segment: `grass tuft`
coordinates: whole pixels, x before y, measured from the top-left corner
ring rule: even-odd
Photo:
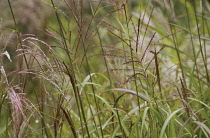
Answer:
[[[36,19],[40,13],[36,10],[36,16],[31,15],[23,18],[28,21],[28,25],[23,23],[18,13],[18,5],[23,5],[8,0],[8,18],[0,21],[0,61],[1,65],[0,86],[1,93],[0,98],[0,137],[13,137],[17,138],[28,137],[53,137],[57,138],[70,137],[78,138],[83,137],[113,138],[117,137],[128,138],[169,138],[196,137],[201,138],[210,137],[210,102],[209,85],[210,81],[209,72],[209,37],[210,33],[209,24],[209,1],[195,1],[179,0],[175,1],[165,0],[161,2],[157,0],[151,1],[138,1],[118,0],[114,1],[98,0],[84,1],[80,0],[60,1],[37,1],[31,3],[31,8],[40,7],[44,15],[40,15],[41,19]],[[30,23],[35,21],[42,26],[35,27]]]

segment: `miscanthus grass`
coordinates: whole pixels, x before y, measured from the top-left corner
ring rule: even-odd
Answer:
[[[0,60],[1,65],[0,96],[0,136],[20,138],[25,137],[73,137],[77,138],[84,137],[91,138],[95,137],[145,138],[189,138],[193,137],[204,138],[210,137],[210,102],[209,53],[209,16],[210,9],[209,1],[194,1],[180,0],[174,1],[168,0],[162,1],[156,0],[148,1],[98,0],[84,1],[80,0],[60,1],[41,1],[45,8],[51,11],[51,16],[47,25],[43,30],[38,28],[36,34],[23,34],[19,29],[18,18],[13,1],[8,0],[8,6],[10,10],[11,20],[15,23],[7,28],[1,21],[1,47]],[[7,50],[12,43],[13,51]],[[12,37],[8,35],[7,31],[11,31]],[[8,71],[8,65],[14,67]]]

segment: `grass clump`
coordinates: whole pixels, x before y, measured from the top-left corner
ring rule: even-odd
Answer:
[[[5,137],[99,137],[120,137],[139,138],[150,137],[155,138],[210,137],[210,120],[209,85],[210,81],[208,64],[209,60],[209,22],[209,1],[200,2],[181,0],[173,1],[167,0],[161,2],[157,0],[151,1],[106,1],[102,0],[90,1],[75,0],[67,1],[41,1],[41,5],[50,11],[44,25],[44,29],[37,29],[37,33],[31,34],[23,33],[18,30],[20,25],[12,1],[8,0],[8,5],[13,23],[13,27],[5,25],[2,21],[1,44],[3,48],[1,52],[1,79],[0,83],[1,97],[0,115],[2,119],[0,123],[0,136]],[[5,40],[8,31],[13,31],[12,36],[8,41],[9,45]],[[11,51],[11,45],[16,45],[15,50]],[[9,70],[7,61],[11,61]]]

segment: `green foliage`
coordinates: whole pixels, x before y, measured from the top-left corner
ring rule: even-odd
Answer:
[[[84,1],[80,0],[62,1],[33,1],[31,9],[39,7],[43,14],[36,10],[34,16],[23,13],[24,17],[18,15],[18,11],[25,3],[14,3],[8,0],[8,13],[13,16],[0,22],[0,36],[2,48],[0,52],[1,73],[0,82],[0,137],[75,137],[99,137],[151,138],[167,138],[210,137],[210,102],[209,92],[210,88],[209,63],[209,10],[209,1],[194,1],[180,0],[172,1],[168,0],[162,1],[155,0],[151,1]],[[38,30],[36,32],[32,22],[38,21]],[[26,1],[25,7],[29,6]]]

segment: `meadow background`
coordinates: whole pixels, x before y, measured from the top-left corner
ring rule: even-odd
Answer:
[[[0,86],[0,137],[7,138],[13,137],[18,138],[35,138],[39,137],[48,138],[78,138],[82,137],[95,138],[195,138],[210,138],[210,78],[209,74],[210,38],[210,0],[204,0],[74,0],[0,0],[0,7]]]

